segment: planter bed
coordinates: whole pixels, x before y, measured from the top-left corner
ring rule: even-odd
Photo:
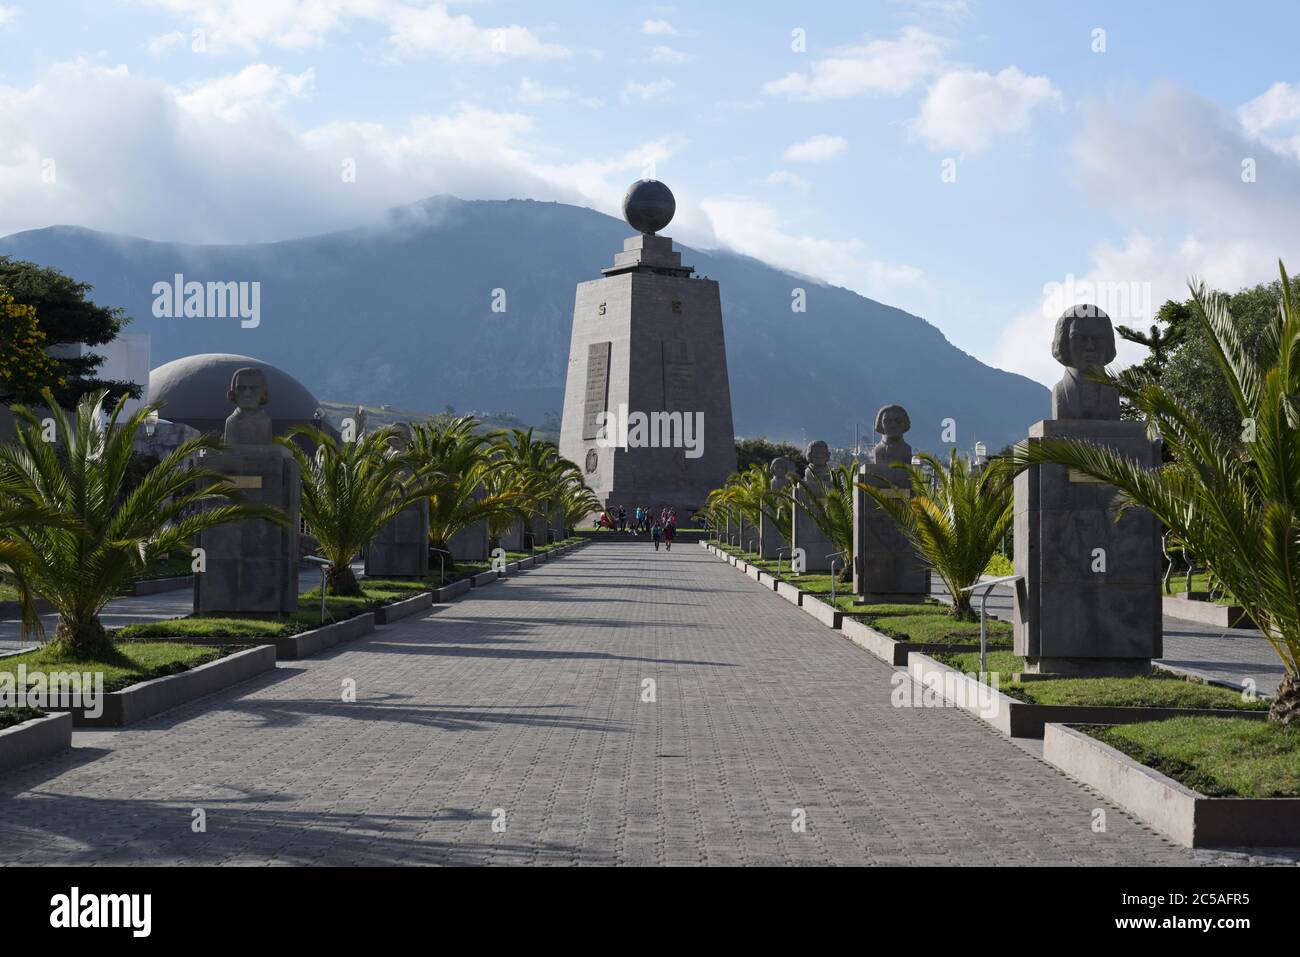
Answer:
[[[782,580],[778,580],[775,586],[775,590],[778,595],[797,606],[801,606],[803,601],[804,593],[791,583]]]
[[[431,592],[421,592],[411,597],[374,609],[375,625],[386,625],[431,607],[433,603],[433,596]]]
[[[373,631],[375,623],[375,613],[367,612],[342,621],[330,623],[310,630],[289,635],[255,636],[214,636],[158,638],[150,637],[149,641],[165,641],[211,647],[240,648],[263,645],[273,646],[277,660],[298,660],[309,657],[337,644],[350,640]]]
[[[839,629],[845,616],[842,611],[808,593],[804,593],[800,606],[803,610],[832,629]]]
[[[1047,723],[1096,724],[1126,724],[1186,716],[1211,717],[1238,717],[1253,720],[1266,720],[1267,710],[1254,711],[1202,708],[1045,704],[1023,701],[983,684],[973,677],[923,653],[909,653],[908,670],[914,680],[937,693],[951,705],[974,715],[1009,737],[1042,738]]]
[[[1131,758],[1123,752],[1066,723],[1050,723],[1044,731],[1043,759],[1146,822],[1155,830],[1185,847],[1300,847],[1300,797],[1265,798],[1208,797]]]
[[[440,604],[445,603],[470,591],[472,587],[472,579],[466,578],[448,584],[433,591],[433,600]]]
[[[469,578],[472,587],[476,588],[485,586],[494,582],[500,577],[500,573],[494,570],[490,569],[489,570],[479,573]]]
[[[47,757],[71,746],[73,721],[71,713],[56,713],[41,715],[0,730],[0,773]]]
[[[1212,601],[1189,599],[1181,595],[1171,596],[1166,595],[1161,597],[1163,615],[1181,620],[1195,622],[1225,628],[1255,629],[1257,627],[1242,606],[1219,604]]]
[[[274,669],[277,651],[268,644],[260,644],[179,673],[143,681],[121,690],[104,694],[103,713],[95,718],[87,718],[80,709],[71,709],[72,724],[77,727],[122,727],[156,715]]]

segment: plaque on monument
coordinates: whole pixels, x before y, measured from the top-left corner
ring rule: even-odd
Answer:
[[[231,478],[248,503],[271,505],[285,513],[289,521],[285,528],[260,518],[222,524],[201,532],[197,543],[205,552],[206,570],[195,576],[194,605],[195,614],[219,614],[288,615],[297,611],[300,468],[288,450],[272,443],[272,422],[263,407],[270,400],[265,375],[260,369],[245,367],[234,372],[228,396],[237,407],[225,422],[224,438],[228,448],[205,456],[205,465]]]
[[[892,517],[867,493],[855,485],[853,496],[853,591],[867,603],[922,602],[929,596],[929,569]],[[895,467],[896,463],[910,464],[913,450],[903,437],[910,428],[910,418],[903,406],[891,405],[879,409],[874,428],[885,437],[872,448],[872,463],[858,466],[855,482],[879,489],[888,497],[906,499],[911,497],[911,477],[905,469]]]
[[[586,384],[583,413],[583,440],[594,440],[599,436],[601,421],[601,414],[607,410],[609,375],[609,365],[612,343],[608,341],[589,344],[587,352],[586,375]]]
[[[1014,558],[1016,574],[1025,577],[1016,593],[1014,643],[1016,653],[1025,656],[1027,672],[1072,675],[1140,675],[1149,672],[1151,660],[1162,656],[1162,621],[1160,595],[1161,556],[1158,524],[1149,512],[1134,508],[1115,521],[1115,489],[1058,465],[1033,465],[1015,478]],[[1099,308],[1084,305],[1067,310],[1056,324],[1052,354],[1067,368],[1053,393],[1054,418],[1031,425],[1027,442],[1067,438],[1109,447],[1144,466],[1155,467],[1160,461],[1159,444],[1147,439],[1145,423],[1119,420],[1119,397],[1113,387],[1087,378],[1116,357],[1111,320]]]

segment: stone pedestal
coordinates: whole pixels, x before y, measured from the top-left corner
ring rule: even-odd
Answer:
[[[405,509],[389,522],[382,526],[366,550],[365,575],[372,578],[425,578],[429,572],[429,501],[425,498]]]
[[[930,585],[929,569],[890,515],[865,492],[855,487],[853,493],[853,591],[866,603],[920,603],[928,597]],[[911,479],[904,470],[884,465],[863,464],[856,471],[856,482],[886,490],[889,495],[902,499],[911,497]]]
[[[463,528],[451,536],[447,547],[456,561],[486,561],[489,556],[489,534],[487,520],[482,520]]]
[[[792,547],[803,549],[805,553],[805,572],[831,572],[832,555],[836,550],[813,521],[802,511],[799,502],[806,501],[809,493],[805,487],[797,487],[792,493],[796,500],[794,504],[792,530]],[[843,568],[842,560],[837,567]]]
[[[526,551],[525,536],[527,526],[523,520],[517,520],[510,523],[502,534],[500,540],[500,547],[508,552],[519,552]]]
[[[1053,464],[1028,468],[1015,479],[1014,570],[1026,580],[1018,584],[1014,620],[1014,651],[1027,659],[1027,672],[1069,675],[1132,675],[1148,673],[1151,660],[1162,656],[1159,525],[1147,511],[1132,509],[1117,524],[1112,510],[1116,489]],[[1159,462],[1159,444],[1148,441],[1143,423],[1098,419],[1043,420],[1030,428],[1028,444],[1047,438],[1073,438],[1109,447],[1148,468]]]
[[[773,522],[765,514],[760,516],[760,554],[763,559],[787,558],[789,554],[789,541]]]
[[[284,528],[262,519],[227,523],[202,531],[197,544],[205,550],[206,571],[195,576],[194,610],[197,615],[287,615],[298,611],[298,560],[300,469],[288,450],[276,445],[232,446],[228,451],[208,454],[202,464],[229,477],[248,502],[274,506],[286,513],[290,523]]]

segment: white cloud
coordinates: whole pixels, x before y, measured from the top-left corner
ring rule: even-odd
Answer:
[[[650,62],[672,64],[679,64],[687,62],[692,59],[690,55],[666,45],[656,45],[652,49],[648,58]]]
[[[566,87],[547,87],[526,77],[521,79],[514,97],[521,103],[532,105],[550,102],[577,102],[585,106],[594,107],[602,106],[603,101],[598,98],[579,97],[573,90]]]
[[[1103,214],[1133,223],[1119,240],[1097,242],[1082,263],[1064,264],[1059,273],[1042,281],[1064,283],[1069,272],[1075,273],[1075,283],[1108,284],[1078,300],[1100,293],[1114,303],[1128,287],[1128,313],[1111,316],[1116,323],[1144,327],[1152,320],[1134,301],[1155,311],[1165,300],[1188,298],[1187,280],[1194,276],[1228,292],[1277,278],[1277,260],[1300,264],[1300,239],[1293,225],[1300,217],[1300,163],[1291,157],[1270,156],[1255,183],[1242,182],[1240,160],[1255,153],[1249,130],[1240,117],[1190,92],[1170,86],[1158,86],[1136,103],[1093,103],[1084,110],[1084,123],[1071,149],[1075,168],[1088,200]],[[1045,304],[1041,288],[1033,290],[1026,305],[1003,332],[991,362],[1049,384],[1060,378],[1060,368],[1050,357],[1050,337],[1059,303]],[[1120,342],[1120,365],[1142,358],[1143,349]]]
[[[166,34],[152,38],[146,45],[146,49],[151,55],[158,56],[166,55],[186,41],[186,35],[177,30]]]
[[[1028,76],[1015,67],[1007,67],[995,75],[984,72],[961,70],[951,71],[939,77],[929,89],[913,128],[932,149],[951,149],[974,153],[985,149],[995,136],[1023,131],[1030,125],[1032,112],[1039,107],[1052,106],[1059,110],[1063,108],[1061,95],[1046,76]]]
[[[901,95],[938,71],[941,66],[944,52],[950,41],[914,27],[906,27],[895,40],[872,40],[861,45],[834,51],[830,57],[813,61],[808,72],[792,72],[763,86],[763,93],[803,100],[828,100],[873,95]]]
[[[244,119],[250,111],[261,109],[277,109],[290,99],[303,99],[311,93],[315,80],[314,71],[310,68],[299,74],[291,74],[265,64],[253,64],[237,73],[217,78],[194,86],[176,97],[177,104],[191,113],[211,115],[227,121]]]
[[[810,189],[810,183],[803,177],[790,171],[778,170],[768,174],[764,180],[768,185],[779,186],[789,186],[802,191]]]
[[[1263,94],[1240,107],[1236,113],[1247,135],[1260,140],[1275,150],[1300,157],[1300,86],[1278,81]]]
[[[649,164],[666,164],[685,142],[672,136],[627,144],[573,163],[536,147],[536,121],[521,113],[461,105],[440,114],[418,114],[391,123],[335,122],[304,130],[292,126],[289,113],[273,109],[275,100],[309,88],[304,76],[272,71],[236,82],[228,77],[194,89],[176,89],[121,67],[107,68],[81,60],[52,67],[29,87],[0,89],[0,234],[61,223],[155,238],[201,242],[253,242],[286,239],[378,220],[388,208],[445,193],[468,199],[521,196],[587,205],[617,216],[624,189]],[[41,177],[46,158],[56,164],[53,183]],[[346,160],[355,164],[355,183],[340,176]],[[684,208],[680,217],[687,223],[695,214]]]
[[[410,0],[142,0],[167,11],[204,31],[205,50],[214,53],[236,50],[255,53],[265,45],[293,51],[321,45],[330,34],[346,29],[353,21],[374,22],[386,29],[389,48],[398,59],[429,54],[448,61],[491,61],[514,58],[548,59],[570,55],[565,47],[541,41],[533,31],[519,25],[479,26],[469,15],[451,15],[445,2],[421,3]]]
[[[18,15],[19,11],[16,7],[6,4],[0,4],[0,27],[2,27],[14,19]]]
[[[627,102],[635,98],[645,102],[666,98],[675,86],[671,80],[663,79],[644,83],[630,81],[626,84],[622,96],[623,101]]]
[[[663,20],[644,20],[641,25],[641,32],[650,35],[676,35],[677,31],[670,22]]]
[[[714,235],[720,243],[737,251],[805,275],[817,277],[873,297],[888,297],[890,290],[919,283],[923,278],[921,270],[907,265],[887,263],[868,256],[861,240],[828,240],[789,232],[776,212],[765,204],[743,197],[724,197],[702,201],[700,205],[710,221]]]
[[[823,162],[838,156],[847,150],[848,146],[847,140],[842,137],[818,134],[805,141],[790,145],[783,153],[783,159],[789,162]]]

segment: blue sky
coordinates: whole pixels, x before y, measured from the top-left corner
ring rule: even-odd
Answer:
[[[372,220],[388,207],[444,192],[467,198],[530,197],[580,203],[614,214],[626,185],[650,169],[673,188],[680,208],[670,234],[688,244],[731,247],[923,315],[962,348],[989,362],[1051,383],[1058,374],[1046,347],[1059,302],[1044,290],[1069,278],[1110,284],[1095,296],[1121,321],[1137,325],[1193,273],[1228,288],[1272,278],[1279,256],[1295,263],[1300,200],[1300,79],[1291,67],[1298,14],[1286,3],[1019,3],[984,0],[889,0],[877,3],[636,5],[402,0],[0,0],[0,233],[64,222],[161,239],[232,243],[289,238]]]

